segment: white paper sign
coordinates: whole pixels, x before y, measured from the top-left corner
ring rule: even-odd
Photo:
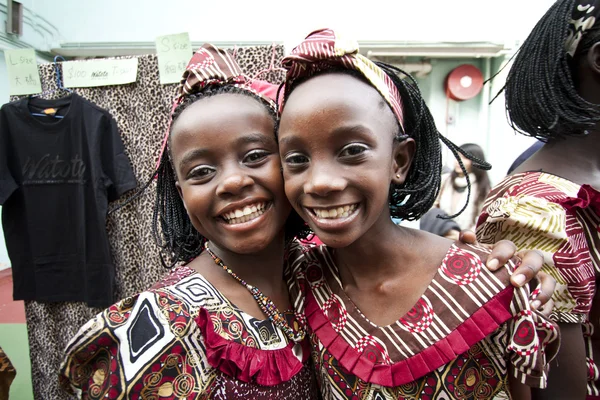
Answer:
[[[193,53],[188,32],[180,34],[161,36],[156,39],[156,46],[158,58],[160,82],[161,84],[178,83],[181,79],[183,73]]]
[[[42,92],[40,79],[36,59],[36,55],[34,49],[19,49],[15,50],[7,49],[4,52],[8,78],[9,82],[9,95],[22,95],[38,93]]]
[[[137,77],[138,58],[131,58],[129,59],[101,60],[73,61],[63,62],[62,65],[64,87],[74,88],[79,87],[91,87],[128,84],[136,81]]]

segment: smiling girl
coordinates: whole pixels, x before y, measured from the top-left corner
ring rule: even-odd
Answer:
[[[510,284],[513,263],[491,273],[485,267],[486,251],[480,247],[461,244],[424,232],[396,226],[390,218],[417,219],[432,206],[440,186],[441,151],[438,131],[414,81],[408,75],[401,79],[394,67],[374,63],[359,54],[356,43],[337,36],[332,30],[318,30],[309,35],[283,62],[287,72],[279,129],[279,150],[284,170],[285,192],[293,207],[325,245],[295,256],[288,279],[296,308],[304,311],[322,396],[328,399],[354,399],[527,398],[530,390],[521,384],[545,386],[548,361],[554,356],[558,343],[558,329],[541,314],[529,307],[529,288],[514,289]]]
[[[168,139],[167,151],[163,153],[158,171],[155,231],[160,226],[164,248],[176,261],[186,262],[149,290],[117,303],[86,324],[68,346],[61,373],[61,382],[67,390],[78,393],[84,398],[171,399],[313,399],[318,397],[305,336],[292,311],[283,277],[284,242],[300,232],[304,225],[293,212],[284,194],[276,137],[276,108],[271,96],[275,88],[265,82],[248,82],[229,53],[206,44],[192,58],[180,86]]]

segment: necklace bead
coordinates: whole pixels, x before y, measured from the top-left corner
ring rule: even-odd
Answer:
[[[299,327],[296,332],[291,328],[284,316],[279,311],[275,305],[268,296],[264,295],[257,287],[248,284],[223,263],[222,259],[216,256],[209,247],[207,242],[205,242],[205,249],[214,261],[216,265],[220,266],[226,272],[246,288],[251,294],[265,315],[272,321],[274,325],[280,328],[288,338],[294,342],[299,342],[303,340],[305,336],[304,330]]]

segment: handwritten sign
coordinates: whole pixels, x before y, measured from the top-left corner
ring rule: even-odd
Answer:
[[[161,36],[156,39],[156,44],[159,66],[160,84],[178,83],[193,53],[188,33],[181,34]]]
[[[26,49],[10,50],[4,50],[9,82],[9,95],[22,95],[33,94],[42,92],[41,83],[38,70],[35,53],[34,49]]]
[[[128,59],[100,60],[76,61],[62,62],[63,83],[64,87],[76,88],[77,87],[91,87],[115,85],[120,85],[135,82],[137,78],[138,58],[132,58]]]

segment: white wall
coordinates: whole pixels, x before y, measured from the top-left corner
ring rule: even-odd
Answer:
[[[553,0],[505,0],[501,2],[486,0],[421,0],[371,1],[361,5],[345,1],[323,0],[286,1],[278,0],[250,1],[244,0],[217,1],[171,0],[167,2],[160,0],[60,0],[23,0],[23,3],[58,27],[63,40],[67,42],[107,42],[152,41],[158,35],[188,31],[193,41],[232,41],[251,40],[284,41],[291,45],[298,42],[312,29],[327,27],[342,29],[359,40],[451,41],[483,41],[512,42],[523,38]]]

